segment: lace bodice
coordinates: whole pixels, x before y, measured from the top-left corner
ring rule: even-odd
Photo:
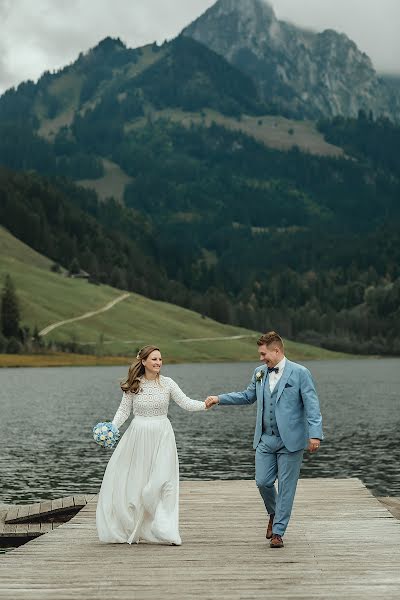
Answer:
[[[124,391],[120,405],[112,421],[119,429],[132,413],[136,416],[160,416],[167,415],[170,397],[180,406],[186,410],[191,411],[196,411],[205,410],[205,403],[201,401],[193,400],[187,397],[177,384],[171,378],[160,375],[159,382],[147,380],[143,378],[140,390],[137,395]]]

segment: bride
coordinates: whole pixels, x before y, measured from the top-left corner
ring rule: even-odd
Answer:
[[[201,411],[206,409],[205,403],[188,398],[171,378],[160,375],[162,360],[160,350],[154,346],[146,346],[139,351],[134,363],[130,366],[127,379],[121,386],[123,392],[122,401],[112,421],[119,429],[133,411],[134,417],[118,444],[107,465],[99,494],[96,515],[96,523],[99,540],[104,543],[138,543],[142,541],[154,543],[181,545],[178,522],[179,516],[179,466],[174,433],[167,415],[170,398],[187,411]]]

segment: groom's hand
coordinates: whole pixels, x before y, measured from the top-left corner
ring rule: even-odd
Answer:
[[[311,452],[315,452],[319,449],[320,445],[320,440],[316,438],[311,438],[309,439],[308,450]]]
[[[217,396],[208,396],[205,402],[206,406],[206,409],[210,409],[213,406],[219,403],[219,397]]]

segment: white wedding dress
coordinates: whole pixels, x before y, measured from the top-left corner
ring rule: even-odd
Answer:
[[[170,397],[182,408],[191,411],[205,410],[205,403],[188,398],[172,379],[160,375],[158,382],[142,378],[139,394],[123,393],[122,401],[112,421],[119,429],[133,411],[134,417],[121,438],[108,463],[100,489],[96,513],[96,523],[99,540],[104,543],[136,543],[140,541],[181,545],[181,539],[179,533],[179,466],[174,432],[167,416]]]

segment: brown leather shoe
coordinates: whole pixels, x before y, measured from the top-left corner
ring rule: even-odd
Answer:
[[[266,532],[266,539],[271,539],[272,537],[272,531],[274,516],[275,516],[274,514],[270,514],[270,516]]]
[[[280,548],[284,547],[283,541],[281,536],[277,534],[273,534],[272,537],[270,544],[270,547],[273,548]]]

